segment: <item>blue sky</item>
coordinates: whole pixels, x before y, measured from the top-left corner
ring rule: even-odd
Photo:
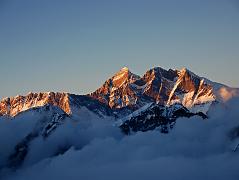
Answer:
[[[239,2],[235,0],[122,0],[64,0],[0,0],[0,97],[11,96],[18,94],[24,94],[30,91],[64,91],[81,94],[93,91],[98,87],[109,77],[124,66],[129,67],[133,73],[141,75],[148,69],[155,66],[160,66],[164,68],[179,68],[186,67],[199,75],[230,86],[239,87],[238,69],[239,65]]]

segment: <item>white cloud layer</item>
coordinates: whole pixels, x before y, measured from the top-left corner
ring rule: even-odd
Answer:
[[[139,180],[152,179],[176,179],[210,180],[214,179],[221,180],[239,180],[239,151],[233,152],[234,147],[239,143],[239,138],[235,136],[239,130],[239,99],[234,99],[227,102],[226,106],[217,106],[212,109],[209,114],[210,118],[206,120],[196,117],[178,119],[175,128],[168,134],[162,134],[158,131],[140,132],[130,136],[124,136],[117,127],[112,127],[109,122],[101,120],[90,120],[87,124],[76,123],[70,121],[61,126],[48,138],[44,140],[40,137],[31,142],[29,152],[22,166],[14,172],[7,169],[2,169],[0,179],[17,180],[35,179],[33,180],[52,179],[62,180],[67,179],[77,179],[92,180],[96,179],[109,180],[135,179]],[[19,118],[19,121],[12,122],[0,121],[0,165],[4,164],[9,153],[20,139],[25,136],[26,128],[32,128],[33,121],[24,124]],[[70,148],[64,153],[55,155],[59,149],[65,149]]]

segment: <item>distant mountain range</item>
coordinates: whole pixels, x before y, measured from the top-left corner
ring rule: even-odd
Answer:
[[[12,167],[19,166],[23,161],[28,151],[28,147],[31,141],[37,137],[41,136],[47,138],[58,127],[68,120],[79,121],[93,119],[108,119],[111,124],[119,127],[127,136],[133,132],[159,129],[161,133],[167,133],[173,128],[178,117],[185,117],[198,116],[204,119],[208,118],[207,112],[216,104],[220,104],[223,106],[224,102],[235,96],[239,96],[239,89],[235,88],[231,88],[225,85],[213,82],[197,75],[185,68],[178,70],[171,69],[167,70],[160,67],[156,67],[147,71],[142,77],[132,73],[126,66],[118,72],[110,78],[99,88],[94,92],[84,95],[77,95],[68,93],[52,92],[29,93],[25,96],[19,96],[2,99],[0,103],[0,117],[16,121],[26,117],[30,117],[36,121],[35,125],[31,128],[26,130],[26,135],[17,145],[9,158],[9,162],[8,166]],[[64,151],[63,147],[58,153]]]
[[[166,70],[160,67],[156,67],[149,70],[141,77],[133,73],[126,67],[124,67],[118,72],[106,81],[103,85],[94,92],[86,95],[76,95],[68,93],[50,92],[30,93],[25,96],[19,96],[2,99],[0,103],[0,115],[16,116],[19,113],[35,107],[40,107],[48,104],[59,107],[66,113],[70,115],[78,112],[80,108],[84,106],[99,115],[111,116],[113,114],[121,116],[121,112],[129,114],[150,103],[155,103],[159,105],[168,106],[176,104],[180,104],[193,113],[201,112],[205,114],[214,103],[222,103],[226,100],[234,96],[239,96],[239,90],[236,88],[231,88],[225,85],[213,82],[205,78],[200,77],[189,70],[185,68],[178,70]]]

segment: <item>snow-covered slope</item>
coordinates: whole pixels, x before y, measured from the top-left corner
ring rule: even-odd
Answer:
[[[158,104],[153,103],[145,106],[137,111],[126,117],[118,120],[117,125],[121,128],[124,133],[129,134],[132,132],[143,131],[147,131],[157,129],[159,129],[161,133],[168,133],[173,127],[176,122],[176,119],[182,117],[186,117],[188,118],[194,116],[198,116],[203,118],[201,119],[206,119],[207,117],[206,115],[200,112],[198,113],[193,113],[191,112],[181,104],[176,104],[169,106],[158,105]]]

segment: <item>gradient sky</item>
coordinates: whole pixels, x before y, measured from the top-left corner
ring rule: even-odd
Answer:
[[[20,0],[0,0],[0,97],[13,96],[33,91],[63,91],[81,94],[93,91],[98,87],[109,77],[124,66],[128,66],[132,72],[141,75],[148,69],[155,66],[160,66],[164,68],[179,68],[186,67],[200,76],[204,76],[214,81],[220,82],[235,87],[239,87],[239,0],[233,0],[103,0]]]

